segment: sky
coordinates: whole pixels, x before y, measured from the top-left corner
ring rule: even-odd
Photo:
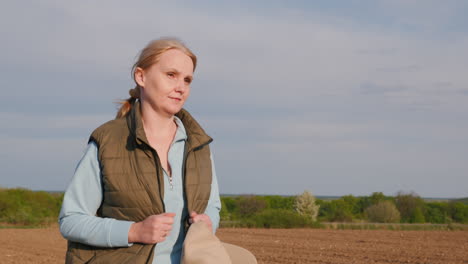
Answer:
[[[440,197],[455,198],[468,196],[468,2],[452,0],[270,1],[109,1],[0,1],[0,8],[0,173],[0,187],[19,187],[37,190],[65,190],[85,149],[89,135],[99,125],[115,117],[117,100],[128,98],[128,90],[133,87],[130,71],[139,51],[152,39],[168,36],[180,37],[199,58],[191,93],[186,107],[213,138],[212,148],[221,194],[263,194],[296,195],[308,190],[317,195],[369,195],[375,191],[394,196],[399,191],[415,193],[423,197]]]

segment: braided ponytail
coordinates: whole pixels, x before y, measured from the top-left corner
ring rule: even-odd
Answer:
[[[128,112],[130,112],[132,105],[137,99],[140,99],[140,86],[137,85],[135,88],[129,90],[129,95],[131,96],[127,99],[120,102],[121,106],[117,113],[116,118],[126,117],[124,116],[126,116]]]

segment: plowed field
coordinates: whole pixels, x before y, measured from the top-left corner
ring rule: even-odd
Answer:
[[[409,263],[419,264],[428,263],[434,264],[439,263],[447,264],[452,263],[468,264],[468,232],[464,231],[396,231],[374,230],[327,230],[305,229],[229,229],[225,228],[218,231],[218,235],[223,241],[242,246],[253,252],[260,263],[274,264],[279,263],[289,264],[296,263]],[[0,229],[0,263],[63,263],[66,245],[66,241],[61,237],[57,227],[42,229]]]

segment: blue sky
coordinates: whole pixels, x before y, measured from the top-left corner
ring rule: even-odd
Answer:
[[[88,136],[96,126],[114,117],[117,100],[125,98],[132,85],[130,70],[139,50],[152,39],[164,36],[178,36],[200,57],[187,107],[215,140],[213,146],[221,193],[281,194],[290,195],[309,190],[318,195],[368,195],[377,190],[393,196],[397,191],[413,191],[424,197],[467,197],[468,179],[468,38],[467,1],[383,1],[248,1],[234,2],[208,1],[163,3],[156,1],[84,1],[76,2],[50,1],[0,2],[0,34],[2,38],[0,53],[0,115],[2,122],[0,130],[0,186],[64,191],[85,148]]]

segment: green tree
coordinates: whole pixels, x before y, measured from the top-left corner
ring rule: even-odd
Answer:
[[[267,204],[267,208],[275,209],[294,210],[294,206],[296,197],[295,196],[291,196],[285,197],[277,195],[272,195],[268,196],[264,196],[265,201],[266,199]]]
[[[386,199],[385,195],[381,192],[373,192],[370,197],[370,201],[371,205],[374,205],[384,201],[385,199],[386,201]]]
[[[448,215],[448,203],[436,202],[425,203],[425,210],[423,210],[427,213],[425,215],[425,219],[426,221],[431,223],[442,224],[447,222]]]
[[[402,222],[407,222],[411,223],[422,219],[415,219],[416,216],[420,217],[420,213],[416,212],[417,208],[420,208],[417,210],[421,210],[422,215],[423,214],[422,210],[424,207],[424,202],[417,194],[413,192],[411,193],[407,193],[399,192],[395,198],[395,202],[397,207],[400,213]]]
[[[456,222],[463,223],[468,223],[468,206],[461,202],[451,202],[449,205],[449,209],[451,218]]]
[[[346,207],[350,208],[351,212],[352,213],[354,217],[359,217],[361,213],[359,203],[359,198],[356,197],[352,195],[346,195],[341,197],[341,198],[347,205]]]
[[[316,198],[316,203],[319,207],[320,206],[318,215],[318,219],[327,220],[328,222],[328,217],[330,209],[329,202],[318,198]]]
[[[353,218],[352,211],[351,213],[352,208],[342,199],[338,199],[336,200],[332,200],[330,203],[330,210],[329,221],[336,222],[352,222]]]
[[[316,204],[316,200],[314,196],[308,191],[304,191],[301,195],[297,196],[295,203],[295,208],[297,212],[301,215],[303,215],[309,217],[312,221],[316,221],[320,206]]]
[[[265,200],[259,197],[255,196],[244,196],[246,197],[241,197],[238,202],[239,203],[238,208],[239,206],[239,213],[241,217],[247,217],[255,214],[260,212],[265,209],[267,205]]]
[[[411,218],[411,223],[425,223],[425,218],[423,213],[422,212],[421,207],[416,207],[413,213],[412,220]]]
[[[222,203],[222,210],[226,211],[230,216],[230,218],[235,218],[239,213],[238,202],[237,198],[231,197],[221,197]]]
[[[372,204],[371,200],[369,196],[362,196],[364,197],[359,197],[357,203],[356,208],[357,206],[357,211],[360,213],[356,214],[360,217],[361,217],[364,215],[365,211],[368,207],[372,205]]]

